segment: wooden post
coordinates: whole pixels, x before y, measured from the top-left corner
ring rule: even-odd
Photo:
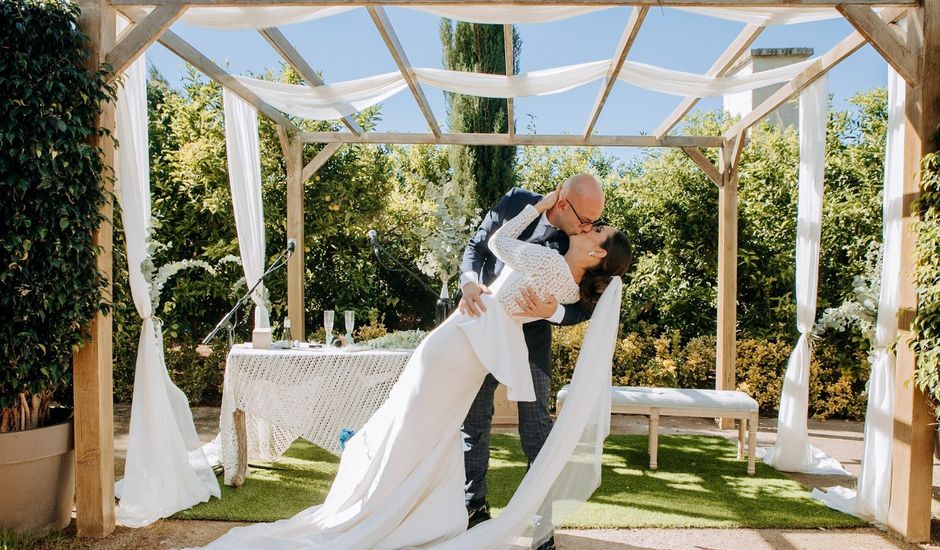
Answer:
[[[112,371],[112,315],[98,312],[85,329],[92,339],[74,353],[73,360],[75,454],[76,458],[76,484],[77,532],[80,537],[107,537],[115,528],[114,495]],[[94,72],[113,47],[116,34],[116,13],[107,0],[81,0],[80,28],[90,38],[86,45],[90,55],[86,63],[88,70]],[[97,268],[109,279],[108,287],[103,291],[105,299],[111,298],[112,258],[112,221],[113,207],[110,198],[113,189],[114,141],[109,137],[93,137],[91,143],[101,149],[105,172],[102,184],[109,197],[102,208],[104,220],[94,234],[94,244],[101,249],[96,261]],[[103,103],[98,125],[114,132],[115,107],[112,102]]]
[[[741,134],[729,140],[721,150],[720,159],[721,184],[719,190],[718,253],[718,271],[716,377],[716,390],[733,390],[735,386],[737,267],[738,230],[737,226],[738,210],[737,163],[745,135]],[[720,429],[729,429],[733,427],[733,419],[718,419]]]
[[[295,136],[289,142],[287,152],[287,238],[296,241],[296,249],[288,264],[288,316],[291,322],[291,330],[292,338],[296,340],[305,340],[304,289],[304,190],[302,149],[303,143]]]
[[[921,45],[918,58],[920,81],[918,86],[906,85],[904,148],[904,217],[902,222],[901,267],[899,295],[899,342],[897,346],[896,387],[892,457],[892,482],[888,524],[891,530],[910,542],[925,542],[930,540],[932,475],[932,465],[935,428],[933,411],[925,396],[911,381],[915,368],[915,359],[909,347],[910,325],[916,311],[917,301],[914,276],[915,262],[914,257],[915,239],[911,229],[918,216],[911,208],[911,203],[920,193],[920,161],[925,154],[938,150],[936,134],[940,120],[940,81],[936,76],[940,70],[940,0],[924,0],[923,8],[912,10],[908,19],[907,46],[916,48]]]

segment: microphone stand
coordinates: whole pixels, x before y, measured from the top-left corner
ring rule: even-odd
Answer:
[[[229,349],[234,345],[234,331],[238,321],[233,321],[237,312],[242,305],[249,300],[254,291],[264,280],[269,274],[277,270],[287,264],[292,255],[292,251],[289,249],[281,252],[269,269],[265,271],[255,284],[242,296],[231,310],[220,320],[212,331],[203,339],[202,344],[208,344],[223,328],[227,329]]]
[[[403,271],[407,273],[423,287],[427,291],[438,298],[435,315],[436,324],[441,324],[449,315],[452,309],[452,304],[446,284],[444,284],[439,294],[428,285],[413,271],[405,265],[379,243],[376,235],[370,235],[373,247],[373,252],[381,265],[382,259],[380,255],[380,251],[392,259],[397,266]]]

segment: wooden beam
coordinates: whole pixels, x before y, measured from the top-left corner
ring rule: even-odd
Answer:
[[[889,529],[911,542],[926,542],[930,540],[934,435],[936,428],[933,406],[912,381],[916,367],[916,359],[910,348],[910,322],[917,312],[916,259],[916,236],[912,227],[918,220],[918,213],[911,203],[921,192],[921,161],[924,155],[940,150],[936,132],[940,122],[940,42],[940,0],[924,0],[924,7],[913,11],[907,22],[906,43],[923,45],[917,58],[918,73],[924,77],[916,86],[906,85],[904,143],[904,207],[901,244],[901,266],[898,296],[899,303],[894,426],[892,449],[892,474],[890,504],[887,522]]]
[[[767,116],[780,106],[865,44],[865,39],[859,32],[855,31],[813,62],[805,69],[785,84],[749,113],[745,115],[734,125],[724,133],[725,137],[730,138],[746,130]],[[905,15],[905,10],[900,8],[888,8],[881,11],[879,18],[886,22],[893,22]]]
[[[307,85],[312,87],[321,86],[325,84],[316,72],[283,34],[275,27],[258,30],[260,34],[303,79]],[[341,118],[342,123],[353,133],[357,135],[361,134],[363,130],[353,117],[347,115]]]
[[[306,182],[342,147],[342,143],[332,142],[334,143],[327,143],[307,165],[303,167],[301,181]]]
[[[593,135],[586,138],[580,135],[518,134],[459,133],[436,136],[430,134],[410,133],[390,133],[368,132],[358,136],[343,132],[301,132],[300,139],[305,142],[314,143],[330,143],[419,144],[462,145],[534,145],[557,146],[613,146],[636,147],[680,147],[684,146],[713,148],[722,147],[726,140],[719,136],[667,136],[660,140],[652,136],[619,136]]]
[[[716,372],[716,390],[733,390],[736,386],[736,320],[738,233],[738,178],[737,163],[743,143],[744,135],[740,133],[736,138],[728,141],[720,151],[719,219],[718,234],[718,276]],[[728,429],[734,425],[731,419],[719,419],[719,428]]]
[[[103,538],[112,533],[115,527],[114,494],[113,391],[112,317],[110,313],[97,312],[84,329],[91,338],[73,354],[73,381],[76,478],[76,516],[77,532],[80,537]],[[107,197],[101,209],[102,222],[93,235],[93,244],[99,249],[95,267],[108,279],[107,287],[102,290],[102,299],[111,301],[113,236],[112,231],[113,206],[111,201],[113,186],[115,104],[106,101],[95,124],[111,132],[106,136],[94,132],[89,144],[99,149],[105,169],[101,182]],[[116,35],[116,13],[106,0],[80,0],[79,27],[89,39],[86,44],[89,55],[85,63],[86,69],[93,74],[106,60],[106,54],[113,49]]]
[[[583,133],[585,137],[590,136],[594,129],[595,125],[621,71],[630,50],[634,42],[649,8],[645,6],[639,6],[634,8],[623,32],[611,65],[605,77],[605,81],[598,94]]]
[[[886,6],[913,7],[919,5],[921,0],[732,0],[472,0],[473,5],[512,5],[533,6],[556,5],[591,6],[631,6],[642,5],[654,7],[723,7],[727,8],[744,7],[833,7],[840,4],[853,4],[873,6]],[[158,5],[215,6],[373,6],[400,6],[429,4],[446,5],[466,5],[468,0],[112,0],[111,5],[117,6]]]
[[[267,103],[227,72],[184,40],[168,29],[158,40],[163,45],[171,51],[195,67],[209,78],[217,82],[239,96],[277,124],[284,126],[296,132],[301,130],[283,114]],[[137,9],[122,9],[121,11],[131,20],[137,22],[144,18],[144,11]]]
[[[512,25],[503,25],[504,50],[505,68],[505,72],[507,76],[514,76],[514,45]],[[507,133],[511,136],[515,134],[514,115],[514,100],[510,96],[507,100]]]
[[[897,26],[882,21],[870,7],[854,5],[840,5],[836,8],[844,17],[900,75],[910,84],[916,86],[919,80],[915,55],[906,45]]]
[[[721,174],[719,170],[698,148],[692,147],[682,147],[682,149],[689,157],[716,185],[720,186],[723,184]]]
[[[106,63],[110,64],[113,71],[111,75],[112,79],[118,78],[133,62],[150,45],[183,13],[185,8],[181,6],[166,5],[156,7],[150,14],[126,32],[121,39],[111,50],[106,59]]]
[[[286,193],[287,211],[286,232],[288,240],[293,239],[296,244],[295,250],[287,265],[288,317],[291,322],[291,338],[297,340],[305,340],[304,277],[305,273],[304,250],[305,243],[304,226],[304,196],[303,161],[302,157],[303,143],[296,138],[289,141],[287,156],[285,156],[287,169],[287,188]]]
[[[413,69],[384,10],[381,6],[367,5],[367,9],[398,67],[416,100],[421,111],[425,117],[431,131],[436,136],[441,136],[441,131],[422,89],[414,74]]]
[[[705,74],[710,77],[721,77],[726,75],[735,65],[737,61],[763,31],[766,28],[762,25],[749,24],[741,31],[735,39],[715,62]],[[661,138],[668,134],[697,103],[701,98],[688,96],[684,98],[676,108],[664,120],[653,133],[654,137]]]

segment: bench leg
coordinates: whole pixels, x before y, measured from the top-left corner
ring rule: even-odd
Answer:
[[[740,459],[744,458],[745,438],[746,422],[746,418],[738,418],[738,450],[737,457],[740,461]]]
[[[659,417],[659,410],[655,408],[651,410],[649,428],[649,441],[650,463],[650,470],[656,470],[658,466],[657,458],[658,456],[658,439]]]
[[[756,434],[758,422],[758,415],[756,414],[748,419],[748,429],[749,433],[748,442],[748,461],[747,472],[750,476],[755,474],[755,466]]]

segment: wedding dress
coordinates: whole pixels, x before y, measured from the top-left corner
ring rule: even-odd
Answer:
[[[510,400],[535,400],[522,327],[525,318],[512,317],[521,288],[532,287],[540,296],[553,295],[563,304],[578,301],[580,292],[563,257],[552,249],[517,240],[518,235],[540,214],[530,205],[493,234],[488,246],[507,265],[491,287],[493,294],[483,296],[487,311],[477,319],[455,312],[420,343],[386,401],[345,445],[336,477],[324,503],[304,510],[289,519],[233,529],[205,548],[291,550],[297,549],[508,548],[524,532],[537,544],[551,535],[551,521],[538,521],[538,512],[553,504],[552,519],[557,523],[587,498],[599,484],[602,446],[609,430],[610,368],[619,315],[621,281],[616,277],[598,303],[582,347],[567,400],[546,443],[502,515],[468,530],[464,496],[463,442],[459,428],[486,374],[491,373],[506,386]]]

